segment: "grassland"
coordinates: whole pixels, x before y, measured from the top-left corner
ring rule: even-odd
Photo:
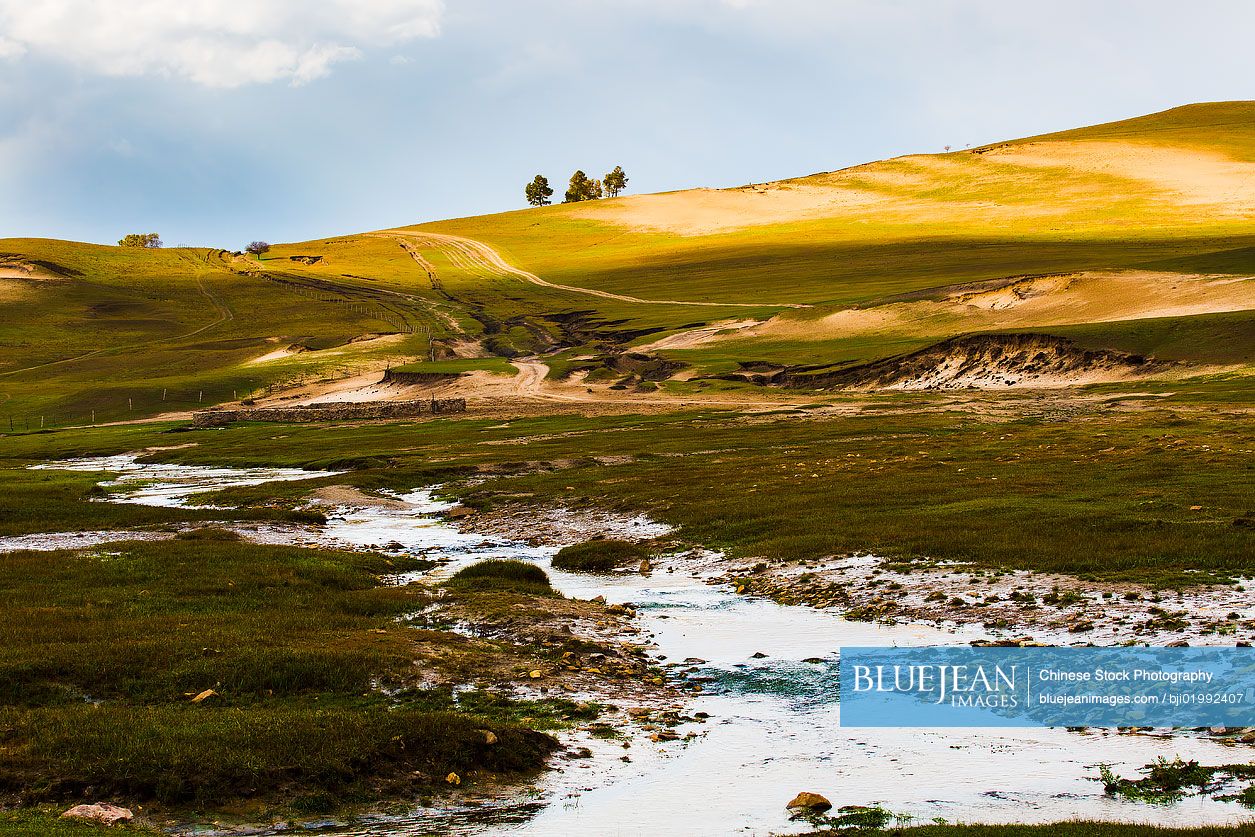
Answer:
[[[7,554],[0,563],[2,579],[0,728],[5,756],[0,762],[0,795],[10,802],[70,801],[89,793],[148,805],[214,807],[244,799],[321,810],[352,802],[412,794],[442,785],[446,773],[534,771],[554,745],[550,739],[513,723],[504,700],[490,717],[461,710],[448,694],[413,689],[415,680],[432,678],[436,668],[415,668],[415,660],[458,656],[459,638],[399,626],[394,619],[420,606],[423,594],[419,588],[381,586],[381,575],[404,570],[413,560],[310,549],[256,546],[231,540],[207,539],[123,543],[96,550]],[[488,747],[482,730],[490,726],[497,740]],[[542,716],[530,704],[520,714]]]
[[[850,334],[824,326],[833,312],[884,305],[968,284],[1039,274],[1151,271],[1248,277],[1255,271],[1255,240],[1245,216],[1253,198],[1251,162],[1255,157],[1255,103],[1241,102],[1191,106],[1116,123],[938,155],[916,155],[775,183],[725,190],[698,190],[547,207],[276,246],[260,261],[217,250],[132,250],[42,239],[0,239],[0,323],[0,430],[133,419],[264,394],[294,384],[366,373],[431,357],[507,357],[565,351],[592,355],[731,318],[771,319],[787,332],[663,354],[708,373],[727,372],[746,360],[810,364],[870,359],[915,349],[957,334],[1048,325],[1062,329],[1156,317],[1155,311],[1129,311],[1113,318],[1079,307],[1064,316],[926,318],[882,330]],[[1187,333],[1163,347],[1175,360],[1249,364],[1230,338],[1248,334],[1245,319],[1211,320],[1205,328],[1176,314],[1160,331]],[[423,234],[459,234],[491,246],[508,262],[567,289],[528,282]],[[1161,345],[1111,326],[1084,333],[1090,343]],[[1248,302],[1232,301],[1195,314],[1250,310]]]
[[[278,245],[260,261],[213,249],[141,251],[39,239],[0,241],[0,536],[96,529],[173,530],[231,520],[317,520],[300,507],[311,490],[345,484],[372,491],[434,485],[480,511],[521,503],[640,512],[677,527],[676,541],[725,550],[732,558],[794,564],[852,551],[1173,587],[1230,582],[1253,573],[1252,307],[1245,302],[1255,265],[1254,205],[1255,103],[1221,103],[943,155],[911,156],[774,184],[620,198]],[[239,543],[209,529],[172,540],[0,557],[0,797],[6,802],[62,801],[93,791],[166,807],[286,804],[309,811],[431,791],[449,771],[522,771],[537,766],[553,743],[532,728],[571,718],[571,707],[417,687],[432,678],[458,684],[513,676],[550,651],[534,642],[511,648],[395,621],[429,603],[423,588],[381,586],[405,561],[381,556]],[[641,363],[698,379],[648,381],[664,396],[747,398],[748,385],[699,379],[754,363],[833,365],[898,355],[958,334],[1046,331],[1077,343],[1191,365],[1177,376],[1052,393],[835,395],[741,413],[710,404],[660,415],[641,398],[641,414],[546,415],[547,406],[408,422],[307,425],[240,424],[187,433],[178,421],[68,429],[274,394],[301,383],[401,371],[514,374],[509,359],[539,354],[559,373],[589,373],[571,393],[617,381],[624,350],[732,319],[761,322],[751,330],[657,350]],[[346,470],[340,475],[226,491],[211,499],[231,509],[164,509],[101,503],[100,475],[26,470],[47,459],[141,451],[163,462]],[[454,578],[438,591],[462,616],[504,620],[577,609],[528,568],[488,565]],[[93,833],[30,810],[0,815],[0,833]],[[901,834],[1035,835],[1041,827],[925,826]],[[431,233],[482,241],[520,271],[510,272]],[[1051,825],[1050,834],[1150,834],[1142,826]],[[502,743],[491,749],[480,731],[490,726]]]
[[[751,419],[734,412],[586,418],[571,416],[512,420],[443,419],[417,424],[322,427],[281,427],[241,424],[205,437],[204,445],[162,452],[163,459],[189,463],[355,467],[348,475],[231,491],[217,499],[263,507],[274,498],[287,501],[327,482],[405,489],[435,482],[446,483],[474,505],[508,502],[513,496],[642,512],[679,527],[685,538],[741,556],[793,562],[858,550],[902,558],[922,557],[1174,585],[1209,579],[1220,580],[1251,572],[1252,433],[1223,406],[1237,397],[1222,386],[1161,397],[1155,409],[1115,410],[1128,397],[1118,389],[1090,404],[1041,402],[1040,411],[1016,418],[1027,406],[1009,396],[965,407],[935,396],[926,411],[918,395],[886,399],[876,411],[844,418],[793,410]],[[121,427],[7,438],[11,465],[95,446],[101,453],[140,447],[161,438],[155,428]],[[469,489],[456,489],[458,477],[488,468],[495,478]]]

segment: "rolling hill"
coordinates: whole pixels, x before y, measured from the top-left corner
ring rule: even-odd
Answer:
[[[0,239],[0,415],[60,424],[133,418],[275,392],[302,380],[377,375],[385,366],[436,359],[541,356],[557,375],[576,375],[580,381],[643,380],[619,361],[628,351],[653,370],[685,370],[662,389],[695,393],[707,377],[741,378],[719,386],[755,388],[753,369],[769,369],[792,381],[838,380],[851,368],[915,354],[964,335],[1033,334],[1062,339],[1079,353],[1109,351],[1163,362],[1115,368],[1106,378],[1249,371],[1255,360],[1255,101],[1188,105],[1150,116],[939,154],[913,155],[772,183],[624,197],[481,216],[277,246],[261,261],[218,250],[133,250],[43,239]],[[1054,385],[1105,379],[1081,373],[1049,382]],[[1017,373],[1017,384],[1044,383]]]

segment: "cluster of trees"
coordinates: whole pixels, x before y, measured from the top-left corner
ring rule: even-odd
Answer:
[[[584,171],[578,170],[572,175],[563,202],[576,202],[599,199],[605,196],[616,197],[626,188],[628,179],[621,166],[616,166],[613,171],[608,173],[601,179],[590,178]],[[525,196],[528,203],[533,206],[542,206],[549,205],[554,192],[545,176],[538,174],[525,188]]]
[[[164,245],[158,233],[154,233],[132,234],[128,234],[118,241],[118,245],[124,247],[147,248],[159,248]]]
[[[128,234],[118,241],[118,245],[123,247],[144,248],[150,249],[163,247],[163,243],[158,233]],[[271,249],[271,245],[264,241],[252,241],[244,250],[249,253],[259,257]]]

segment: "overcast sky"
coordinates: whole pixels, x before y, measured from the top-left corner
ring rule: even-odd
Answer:
[[[523,184],[540,171],[560,193],[576,167],[598,176],[621,163],[635,192],[743,184],[828,170],[903,153],[927,152],[1128,117],[1191,102],[1255,97],[1255,3],[1243,0],[649,0],[0,0],[0,236],[45,236],[111,243],[126,232],[158,230],[167,243],[240,248],[252,238],[287,241],[521,207]]]

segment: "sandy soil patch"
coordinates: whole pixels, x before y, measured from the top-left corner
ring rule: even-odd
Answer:
[[[0,263],[0,279],[30,280],[55,281],[65,278],[43,267],[22,262],[5,261]]]
[[[1120,142],[1093,141],[1089,142],[1045,142],[1000,147],[982,155],[988,160],[1028,167],[1060,167],[1082,172],[1115,176],[1143,183],[1161,193],[1163,198],[1177,204],[1208,205],[1227,215],[1246,216],[1255,211],[1255,164],[1233,160],[1223,155],[1199,150]]]
[[[1048,142],[1001,146],[978,154],[910,155],[797,179],[725,189],[697,189],[584,203],[569,210],[573,215],[622,226],[638,232],[660,232],[691,236],[710,235],[758,226],[840,217],[854,223],[871,220],[924,223],[953,220],[961,223],[1011,221],[1101,210],[1116,198],[1148,199],[1165,209],[1196,212],[1205,205],[1210,216],[1249,217],[1255,210],[1255,164],[1239,161],[1212,152],[1135,143],[1095,141],[1089,142]],[[1041,181],[1051,169],[1076,177],[1050,190]]]
[[[706,326],[690,329],[634,347],[638,352],[648,352],[664,349],[684,349],[697,347],[713,340],[719,335],[730,334],[758,325],[760,321],[751,319],[725,320]]]
[[[761,338],[799,340],[828,339],[900,333],[904,336],[937,336],[957,332],[1105,322],[1216,313],[1255,309],[1255,280],[1243,277],[1195,275],[1145,271],[1095,271],[1055,276],[1010,278],[1003,285],[978,289],[957,289],[942,299],[892,303],[876,307],[841,309],[817,318],[780,315],[756,326],[707,336],[705,343]]]
[[[659,194],[630,196],[607,202],[590,203],[572,211],[575,215],[621,225],[637,231],[674,233],[688,236],[714,234],[753,226],[819,218],[854,210],[866,212],[886,208],[890,198],[872,191],[837,187],[774,183],[730,189],[701,189]]]
[[[304,354],[310,354],[320,360],[332,357],[340,357],[371,349],[390,346],[403,342],[409,335],[401,333],[379,335],[375,334],[360,335],[340,346],[315,351],[300,345],[290,345],[272,350],[262,355],[247,361],[247,365],[265,364]],[[269,338],[269,342],[276,343],[282,338]]]
[[[263,364],[287,358],[308,351],[305,347],[290,346],[272,350],[265,354],[247,361],[247,365]]]
[[[410,505],[402,500],[377,494],[368,493],[352,486],[344,485],[322,486],[310,494],[311,499],[323,503],[338,506],[347,506],[372,508],[409,509]]]

